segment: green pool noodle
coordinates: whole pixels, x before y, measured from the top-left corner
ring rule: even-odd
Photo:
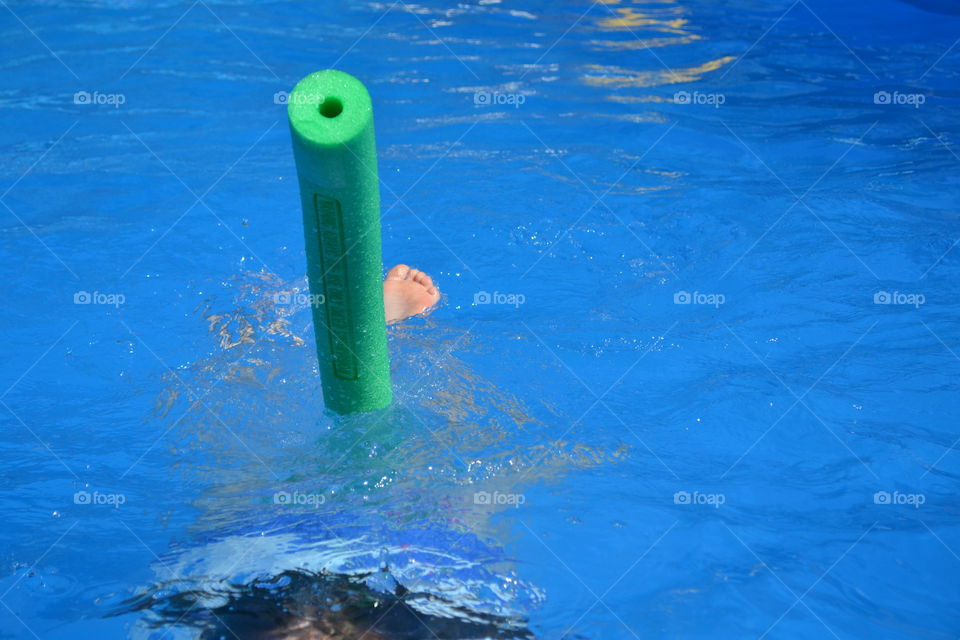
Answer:
[[[368,91],[359,80],[338,70],[325,70],[309,74],[298,83],[288,98],[288,116],[300,190],[313,321],[325,407],[339,414],[373,411],[390,405],[392,395],[383,298],[379,187],[372,104]]]

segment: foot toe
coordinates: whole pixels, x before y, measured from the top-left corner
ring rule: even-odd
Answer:
[[[413,279],[418,283],[427,288],[433,286],[433,282],[431,277],[427,274],[423,272],[418,272],[417,276]]]
[[[410,270],[408,266],[404,264],[398,264],[389,270],[386,277],[386,280],[402,280],[406,278]]]

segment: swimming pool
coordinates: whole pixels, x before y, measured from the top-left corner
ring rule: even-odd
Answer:
[[[957,525],[958,237],[957,14],[939,0],[834,3],[812,0],[538,2],[481,0],[455,4],[341,2],[325,7],[288,2],[6,3],[0,12],[3,47],[3,259],[6,300],[0,447],[5,525],[0,532],[0,638],[192,637],[246,626],[242,615],[330,597],[344,617],[366,602],[366,627],[400,602],[382,622],[418,638],[444,637],[631,638],[949,638],[960,630],[960,532]],[[445,298],[439,310],[389,329],[396,403],[390,412],[341,418],[324,415],[305,294],[303,241],[284,94],[305,74],[329,66],[349,71],[368,86],[376,109],[386,266],[403,261],[433,274]]]

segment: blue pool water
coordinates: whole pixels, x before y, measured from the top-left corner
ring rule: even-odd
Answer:
[[[389,637],[684,638],[956,638],[960,632],[960,454],[957,450],[960,266],[958,76],[960,15],[947,0],[752,0],[376,2],[7,2],[0,7],[2,152],[0,247],[5,296],[0,458],[0,638],[242,637],[254,613],[370,602],[356,623]],[[382,414],[337,418],[324,414],[304,289],[305,259],[283,96],[305,74],[331,66],[350,72],[368,85],[375,108],[382,194],[384,258],[433,273],[444,295],[439,310],[389,329],[396,405]],[[410,633],[391,637],[379,613],[395,605]]]

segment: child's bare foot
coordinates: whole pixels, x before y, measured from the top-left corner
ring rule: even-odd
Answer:
[[[416,269],[412,269],[405,265],[399,264],[392,268],[387,274],[384,284],[384,304],[387,324],[392,323],[423,312],[437,303],[440,298],[440,294],[429,275]]]

